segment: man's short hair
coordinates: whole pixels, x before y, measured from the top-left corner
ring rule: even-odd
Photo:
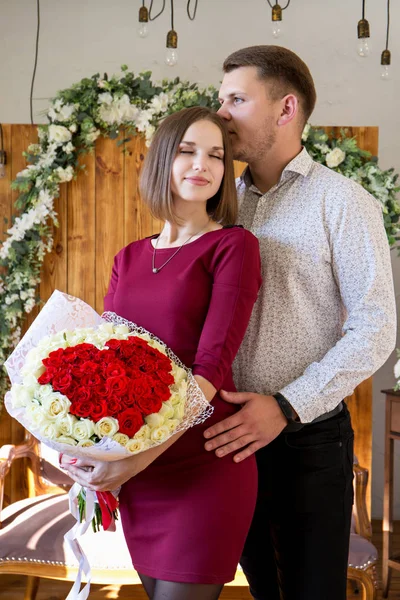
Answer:
[[[258,45],[241,49],[230,54],[223,63],[223,72],[228,73],[238,68],[250,66],[257,68],[260,79],[272,84],[270,91],[273,100],[277,100],[290,93],[297,95],[304,119],[304,123],[306,123],[314,109],[316,101],[316,92],[313,79],[307,65],[292,51],[283,47],[271,45]]]

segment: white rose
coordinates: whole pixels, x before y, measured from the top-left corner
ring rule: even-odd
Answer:
[[[170,400],[163,402],[161,409],[159,410],[159,414],[160,414],[166,419],[167,419],[171,418],[174,414],[174,407],[171,402]]]
[[[125,434],[119,432],[115,434],[112,439],[118,443],[122,446],[126,446],[129,440],[129,437]]]
[[[74,175],[74,170],[72,166],[69,166],[65,168],[65,169],[61,167],[55,168],[54,172],[57,176],[60,182],[67,182],[71,181]]]
[[[185,407],[183,403],[180,403],[174,406],[174,413],[173,417],[174,419],[178,419],[180,421],[183,419],[185,410],[184,411]]]
[[[396,379],[400,378],[400,360],[398,360],[394,367],[394,374],[396,378]]]
[[[302,135],[302,140],[305,141],[308,139],[309,132],[311,127],[309,123],[306,123],[306,124],[303,130]]]
[[[72,446],[76,446],[77,445],[77,441],[71,437],[70,436],[66,436],[62,435],[57,438],[57,442]]]
[[[168,419],[165,423],[165,425],[168,429],[170,433],[172,433],[176,430],[180,423],[180,420],[176,419]]]
[[[134,436],[134,439],[142,440],[149,439],[150,437],[151,430],[149,426],[150,425],[143,425],[136,433]]]
[[[57,417],[56,422],[59,432],[63,435],[68,436],[72,436],[73,432],[74,425],[78,420],[74,415],[69,414],[65,415],[61,415]]]
[[[55,392],[46,396],[42,401],[42,409],[44,416],[50,420],[54,420],[60,415],[66,415],[69,411],[71,404],[70,400],[65,396],[57,392]]]
[[[338,166],[339,165],[344,161],[346,154],[341,149],[337,147],[332,150],[326,156],[326,163],[329,168],[333,168]]]
[[[164,418],[161,414],[155,413],[149,415],[145,417],[145,422],[151,427],[149,428],[159,427],[163,425],[164,423]]]
[[[54,125],[50,125],[48,130],[49,140],[53,141],[59,145],[70,141],[72,137],[71,131],[69,131],[66,127],[62,126]]]
[[[30,386],[28,387],[24,385],[20,384],[13,384],[11,391],[11,395],[12,403],[15,408],[26,407],[30,405],[33,398],[34,398],[35,386]]]
[[[55,440],[58,436],[59,435],[59,431],[57,426],[55,422],[49,421],[45,421],[40,424],[40,431],[43,436],[47,439],[51,440]]]
[[[87,141],[91,143],[96,141],[96,140],[99,136],[101,132],[97,129],[94,129],[85,136]]]
[[[130,439],[127,443],[125,447],[131,454],[136,454],[148,449],[151,445],[149,440],[142,440]]]
[[[75,148],[71,142],[69,142],[64,146],[64,150],[67,154],[71,154],[75,149]]]
[[[99,104],[103,104],[110,105],[113,101],[113,97],[110,93],[106,92],[98,95],[98,102]]]
[[[127,334],[131,333],[130,332],[129,327],[125,325],[117,325],[114,329],[114,331],[115,335],[120,336],[127,337]]]
[[[60,110],[59,111],[58,120],[60,121],[64,121],[69,120],[73,113],[75,109],[74,105],[70,104],[65,104],[67,105],[62,106]]]
[[[77,130],[77,126],[74,122],[73,124],[71,124],[69,128],[70,132],[75,133]]]
[[[88,439],[83,439],[85,440],[80,440],[77,445],[81,447],[88,447],[96,445],[94,444],[96,443],[92,441],[94,440]]]
[[[167,440],[170,436],[170,432],[169,428],[165,425],[161,425],[163,426],[153,428],[151,432],[151,440],[161,443]]]
[[[73,427],[73,437],[80,441],[89,439],[95,432],[95,425],[91,420],[87,419],[81,419],[76,422]]]
[[[39,429],[45,421],[47,422],[39,404],[33,403],[26,407],[25,411],[25,415],[31,424],[34,429]]]
[[[95,432],[101,439],[105,436],[109,437],[113,437],[117,432],[119,428],[118,422],[115,418],[111,417],[104,417],[98,421],[95,425]]]

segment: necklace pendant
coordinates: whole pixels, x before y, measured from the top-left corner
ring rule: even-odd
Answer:
[[[153,268],[152,271],[154,274],[157,274],[159,270],[158,268]]]

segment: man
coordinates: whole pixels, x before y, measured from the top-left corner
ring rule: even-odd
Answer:
[[[359,185],[312,160],[300,143],[303,128],[314,108],[316,96],[313,80],[307,67],[295,53],[277,46],[257,46],[236,51],[225,60],[219,113],[226,121],[232,137],[235,158],[249,163],[238,183],[240,211],[239,222],[259,237],[263,269],[263,285],[235,365],[236,388],[249,392],[224,393],[225,400],[243,405],[237,414],[206,430],[206,449],[220,456],[234,451],[233,460],[240,461],[256,451],[259,471],[259,498],[241,562],[255,600],[345,600],[348,550],[352,504],[353,433],[344,398],[384,363],[395,344],[395,305],[388,245],[378,202]]]

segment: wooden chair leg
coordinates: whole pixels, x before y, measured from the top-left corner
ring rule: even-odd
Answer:
[[[348,573],[348,578],[355,581],[361,585],[362,591],[362,600],[377,600],[377,591],[375,565],[370,565],[372,566],[365,570],[359,569],[349,568]]]
[[[28,576],[27,578],[27,582],[25,590],[24,600],[35,600],[37,595],[38,590],[40,581],[40,577]]]

